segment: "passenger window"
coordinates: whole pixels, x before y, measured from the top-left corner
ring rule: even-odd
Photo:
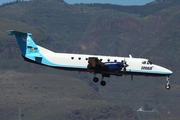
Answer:
[[[74,58],[75,57],[71,57],[72,61]]]
[[[110,60],[111,59],[106,60],[109,62]]]
[[[85,59],[88,60],[88,58]]]
[[[117,60],[114,60],[114,62],[117,62]]]
[[[102,61],[102,59],[99,60]]]
[[[80,56],[78,59],[81,60]]]

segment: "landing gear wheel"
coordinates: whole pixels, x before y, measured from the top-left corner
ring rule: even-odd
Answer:
[[[170,89],[170,85],[169,84],[164,87],[168,90]]]
[[[93,80],[96,84],[99,80],[97,77],[94,77]]]
[[[101,84],[103,87],[104,85],[105,87],[106,83],[105,81],[101,81],[100,85]]]

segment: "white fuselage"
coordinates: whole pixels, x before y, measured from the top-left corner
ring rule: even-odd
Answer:
[[[96,55],[78,54],[57,53],[51,51],[44,48],[40,46],[38,46],[39,49],[41,54],[44,56],[42,57],[46,59],[44,60],[43,60],[42,64],[50,66],[69,70],[86,71],[87,71],[88,59],[90,57],[95,57],[102,61],[103,63],[108,62],[120,62],[124,60],[125,60],[128,65],[128,66],[126,69],[126,74],[129,75],[136,75],[155,76],[166,76],[172,74],[172,71],[169,70],[163,67],[153,64],[147,59],[139,58],[125,57],[104,56]],[[123,71],[123,69],[121,72],[117,73],[111,73],[109,74],[116,75],[121,75]]]

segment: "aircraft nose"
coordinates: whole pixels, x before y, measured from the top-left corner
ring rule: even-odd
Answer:
[[[166,74],[169,75],[173,74],[173,72],[171,70],[164,68],[164,71],[166,71]]]
[[[163,74],[166,75],[170,75],[174,73],[170,70],[166,68],[159,66],[154,67]]]
[[[174,73],[170,70],[169,70],[166,72],[170,75]]]

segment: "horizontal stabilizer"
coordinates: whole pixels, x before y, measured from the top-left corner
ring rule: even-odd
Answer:
[[[9,30],[9,35],[13,36],[14,35],[19,35],[23,36],[26,35],[31,36],[32,34],[31,33],[27,33],[19,32],[20,31]]]

